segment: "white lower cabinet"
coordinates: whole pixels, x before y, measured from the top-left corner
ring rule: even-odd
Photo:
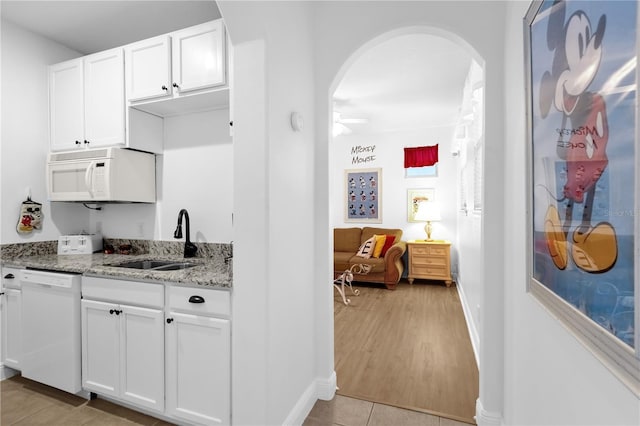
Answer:
[[[82,324],[82,372],[84,389],[160,413],[181,423],[199,425],[230,425],[231,360],[230,293],[226,291],[189,287],[117,280],[93,277],[83,277]]]
[[[167,414],[204,425],[225,425],[230,423],[230,320],[169,311],[167,320],[169,321],[166,330],[166,356]]]
[[[82,320],[82,381],[84,389],[99,394],[116,398],[152,410],[162,412],[164,408],[164,312],[162,303],[154,307],[133,306],[133,303],[159,303],[155,300],[162,300],[163,285],[85,277],[83,281]],[[128,299],[132,304],[121,302]]]
[[[22,353],[22,319],[21,298],[22,296],[19,279],[19,270],[11,268],[2,268],[2,296],[0,299],[1,321],[2,326],[1,359],[3,365],[17,370],[21,370]]]

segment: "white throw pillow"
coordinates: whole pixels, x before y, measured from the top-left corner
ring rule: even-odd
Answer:
[[[365,258],[370,258],[374,252],[376,240],[374,236],[364,242],[360,247],[356,255],[357,256]]]

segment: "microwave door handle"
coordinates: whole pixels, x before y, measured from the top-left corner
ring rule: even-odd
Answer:
[[[93,184],[92,179],[93,175],[93,171],[96,165],[96,161],[92,161],[88,167],[85,174],[85,184],[88,191],[91,197],[93,197]]]

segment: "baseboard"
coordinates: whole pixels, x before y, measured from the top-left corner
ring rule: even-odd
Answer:
[[[470,307],[467,300],[463,287],[459,277],[458,277],[456,281],[456,286],[461,302],[468,330],[470,337],[475,358],[478,369],[480,369],[479,343],[479,334],[472,316]]]
[[[329,378],[325,379],[318,378],[308,386],[306,390],[302,394],[283,423],[284,426],[302,425],[309,414],[315,403],[318,399],[327,400],[332,399],[335,394],[336,386],[336,375],[334,370]]]
[[[478,426],[503,426],[503,421],[501,413],[497,412],[493,412],[485,410],[480,399],[476,399],[476,414],[475,418]]]
[[[323,400],[327,401],[332,399],[335,395],[337,387],[337,378],[334,370],[331,375],[326,379],[316,379],[316,387],[317,385],[316,394],[317,398]]]
[[[0,380],[4,380],[14,376],[18,374],[19,373],[18,371],[5,366],[5,365],[0,364]]]

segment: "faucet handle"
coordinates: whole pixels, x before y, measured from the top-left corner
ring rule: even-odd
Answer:
[[[197,251],[197,247],[194,243],[188,242],[186,244],[185,242],[184,253],[184,257],[186,258],[195,257],[195,255]]]

